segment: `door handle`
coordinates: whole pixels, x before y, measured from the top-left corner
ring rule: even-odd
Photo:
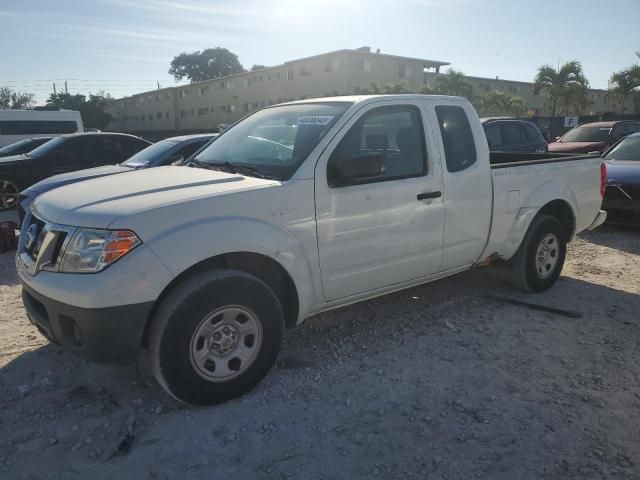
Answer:
[[[442,196],[442,193],[439,191],[435,191],[433,192],[429,192],[421,193],[417,195],[417,200],[420,201],[427,199],[431,199],[438,198]]]

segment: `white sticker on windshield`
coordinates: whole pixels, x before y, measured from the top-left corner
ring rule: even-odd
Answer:
[[[335,117],[333,116],[304,116],[298,117],[297,124],[300,125],[314,125],[325,126],[329,124]]]

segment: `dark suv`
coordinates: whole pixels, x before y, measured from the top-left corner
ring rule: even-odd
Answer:
[[[15,207],[18,201],[20,191],[47,177],[58,174],[97,166],[120,163],[152,143],[132,135],[112,133],[80,133],[57,137],[47,142],[26,154],[5,157],[0,159],[0,210],[6,210]]]
[[[490,151],[513,152],[544,152],[548,151],[548,145],[537,126],[532,122],[524,120],[497,118],[482,118],[481,120],[487,139]]]

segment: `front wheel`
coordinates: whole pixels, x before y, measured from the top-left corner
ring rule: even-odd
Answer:
[[[560,275],[565,261],[567,238],[566,230],[557,218],[549,215],[538,215],[533,219],[522,243],[511,261],[511,277],[513,285],[526,292],[538,292],[548,289],[556,282]]]
[[[269,287],[254,276],[235,270],[215,270],[196,274],[180,284],[163,299],[152,320],[149,336],[149,353],[152,372],[162,387],[177,400],[194,405],[213,405],[239,396],[249,391],[261,381],[275,362],[281,345],[284,329],[284,316],[279,300]]]

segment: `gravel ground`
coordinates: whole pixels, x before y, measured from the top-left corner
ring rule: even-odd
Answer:
[[[28,323],[22,307],[11,254],[0,254],[0,479],[176,479],[287,479],[421,478],[468,479],[640,479],[640,231],[607,227],[582,236],[571,245],[563,276],[550,291],[535,295],[520,294],[509,287],[503,267],[481,269],[318,316],[287,334],[278,364],[259,387],[241,399],[211,408],[190,408],[174,403],[155,383],[143,358],[134,366],[112,367],[87,363],[49,345]],[[489,293],[580,312],[579,319],[488,299]]]

